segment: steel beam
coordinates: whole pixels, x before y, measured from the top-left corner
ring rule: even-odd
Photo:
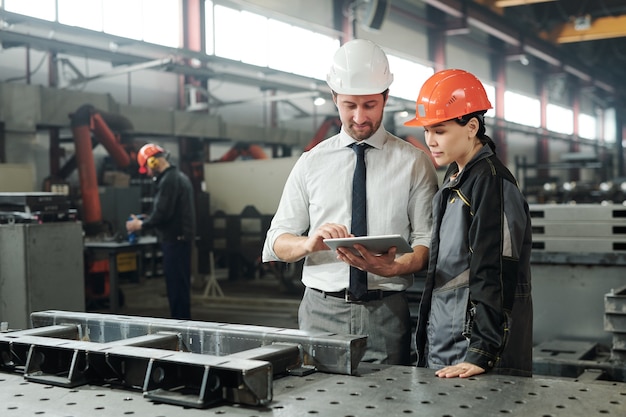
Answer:
[[[28,381],[69,388],[89,384],[105,384],[143,391],[145,397],[154,401],[196,408],[204,408],[223,401],[252,406],[264,406],[272,401],[273,375],[307,375],[316,370],[353,375],[365,351],[366,336],[326,334],[310,334],[293,329],[282,329],[257,326],[235,325],[88,313],[76,313],[60,311],[46,311],[31,314],[34,329],[0,334],[1,369],[22,373]]]
[[[20,370],[26,365],[30,344],[23,342],[27,338],[36,336],[70,340],[75,340],[80,339],[82,335],[78,326],[74,325],[55,325],[42,328],[37,328],[25,330],[4,333],[0,333],[0,369],[16,370]]]
[[[572,22],[559,25],[550,33],[549,38],[555,42],[561,44],[605,39],[626,37],[626,15],[620,16],[611,16],[594,19],[590,24],[589,28],[581,29],[576,27],[576,23]]]
[[[204,322],[186,321],[145,317],[138,317],[92,313],[80,313],[50,310],[30,314],[34,327],[52,326],[58,324],[68,324],[79,325],[89,341],[103,343],[159,332],[179,332],[184,349],[194,353],[223,356],[277,343],[295,344],[301,347],[302,356],[301,361],[302,365],[314,367],[318,371],[351,375],[356,374],[358,365],[365,352],[367,337],[362,335],[343,335],[327,333],[309,333],[294,329],[287,329],[270,327]]]

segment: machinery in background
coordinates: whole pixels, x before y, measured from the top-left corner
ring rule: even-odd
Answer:
[[[613,178],[612,174],[613,170],[612,159],[608,157],[601,157],[593,153],[586,153],[577,152],[561,154],[559,162],[540,164],[526,162],[526,157],[515,157],[515,175],[522,186],[522,190],[528,200],[535,203],[564,204],[588,204],[592,203],[619,204],[626,202],[626,179]],[[552,173],[558,171],[565,174],[557,176]]]
[[[31,223],[38,223],[64,221],[75,221],[77,218],[77,211],[72,205],[67,195],[49,192],[32,192],[26,193],[10,192],[8,193],[0,193],[0,224]]]
[[[133,124],[122,116],[99,111],[91,104],[85,104],[69,115],[75,153],[53,176],[45,180],[44,187],[50,190],[62,190],[78,209],[76,217],[82,221],[85,242],[96,241],[124,242],[127,236],[121,231],[128,214],[132,212],[140,213],[141,201],[141,192],[139,187],[128,187],[132,171],[136,173],[135,153],[131,141],[126,139],[133,130]],[[84,249],[84,260],[85,297],[89,308],[96,308],[108,302],[110,298],[109,289],[110,262],[108,258]],[[106,149],[108,157],[104,160],[113,162],[115,170],[111,170],[99,176],[95,165],[94,150],[100,144]],[[78,175],[78,194],[72,195],[67,179],[76,171]],[[117,265],[134,265],[127,254],[123,254],[128,258],[125,262],[119,259]],[[119,293],[119,302],[123,305],[123,294]],[[102,186],[105,181],[113,185]],[[103,212],[107,213],[107,218],[103,218]],[[120,184],[123,179],[127,184]]]
[[[254,160],[263,159],[268,159],[267,154],[263,151],[262,147],[256,144],[237,143],[230,149],[219,159],[215,162],[230,162],[239,159],[256,159]]]
[[[324,121],[319,127],[311,141],[305,146],[304,150],[305,152],[310,150],[318,144],[330,136],[339,133],[341,126],[341,119],[337,116],[328,116]]]
[[[103,231],[102,215],[97,177],[93,153],[93,149],[98,143],[102,144],[120,169],[125,169],[131,167],[131,157],[128,149],[122,146],[119,140],[111,130],[102,113],[96,110],[93,106],[86,104],[77,109],[70,117],[75,149],[75,159],[77,163],[81,195],[83,224],[87,236],[97,235]],[[123,125],[128,129],[133,128],[129,121]],[[115,117],[119,119],[120,115]]]
[[[54,308],[67,308],[82,311],[85,305],[82,250],[82,230],[77,218],[75,209],[66,195],[48,192],[9,192],[0,194],[0,321],[8,322],[17,328],[28,328],[30,323],[30,313],[36,310]]]

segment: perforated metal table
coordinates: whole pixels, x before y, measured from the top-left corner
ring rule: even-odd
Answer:
[[[560,417],[626,416],[626,383],[583,379],[505,377],[488,374],[466,379],[439,379],[429,369],[361,363],[365,338],[357,335],[313,334],[287,329],[99,314],[47,311],[32,314],[35,328],[19,332],[0,333],[0,417],[157,416],[228,416],[259,417],[270,416],[379,417],[384,416],[477,417],[510,415],[515,416]]]
[[[153,402],[143,398],[141,392],[116,389],[105,386],[85,386],[69,389],[25,381],[23,377],[15,374],[0,374],[0,415],[7,417],[43,416],[47,417],[96,416],[155,416],[159,417],[194,416],[240,416],[244,417],[287,416],[361,417],[402,416],[454,417],[469,416],[513,416],[562,417],[626,416],[626,383],[597,382],[585,383],[555,379],[499,378],[491,375],[465,380],[442,380],[433,376],[430,370],[397,366],[379,367],[361,364],[361,375],[355,376],[315,373],[304,377],[290,376],[274,380],[274,398],[267,406],[257,407],[223,404],[206,409],[198,409]]]

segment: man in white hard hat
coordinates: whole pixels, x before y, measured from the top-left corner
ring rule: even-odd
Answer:
[[[299,326],[302,331],[367,335],[367,349],[362,360],[367,362],[406,365],[410,363],[411,327],[409,309],[405,290],[412,285],[413,275],[427,265],[431,229],[432,199],[437,189],[437,180],[434,167],[425,153],[403,140],[387,132],[382,124],[383,114],[393,76],[390,71],[386,55],[378,45],[366,40],[354,40],[345,44],[336,52],[327,79],[342,122],[341,132],[319,144],[299,158],[286,182],[279,206],[267,234],[263,252],[263,261],[296,262],[305,257],[302,280],[306,288],[299,310]],[[345,246],[333,251],[324,243],[324,239],[350,237],[357,234],[353,222],[353,177],[360,146],[364,145],[366,205],[366,234],[370,236],[400,234],[412,247],[413,252],[399,255],[394,246],[383,254],[370,253],[363,245],[354,245],[357,255]],[[352,272],[365,271],[366,290],[352,291]]]

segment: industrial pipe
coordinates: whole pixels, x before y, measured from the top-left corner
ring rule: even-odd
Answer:
[[[93,145],[91,135],[93,131],[96,138],[106,149],[120,168],[128,167],[132,161],[126,151],[117,141],[115,136],[106,123],[99,112],[98,113],[92,105],[86,104],[80,107],[70,116],[75,148],[75,159],[77,163],[82,201],[82,218],[87,236],[99,233],[102,227],[102,216],[96,171],[93,154]]]

